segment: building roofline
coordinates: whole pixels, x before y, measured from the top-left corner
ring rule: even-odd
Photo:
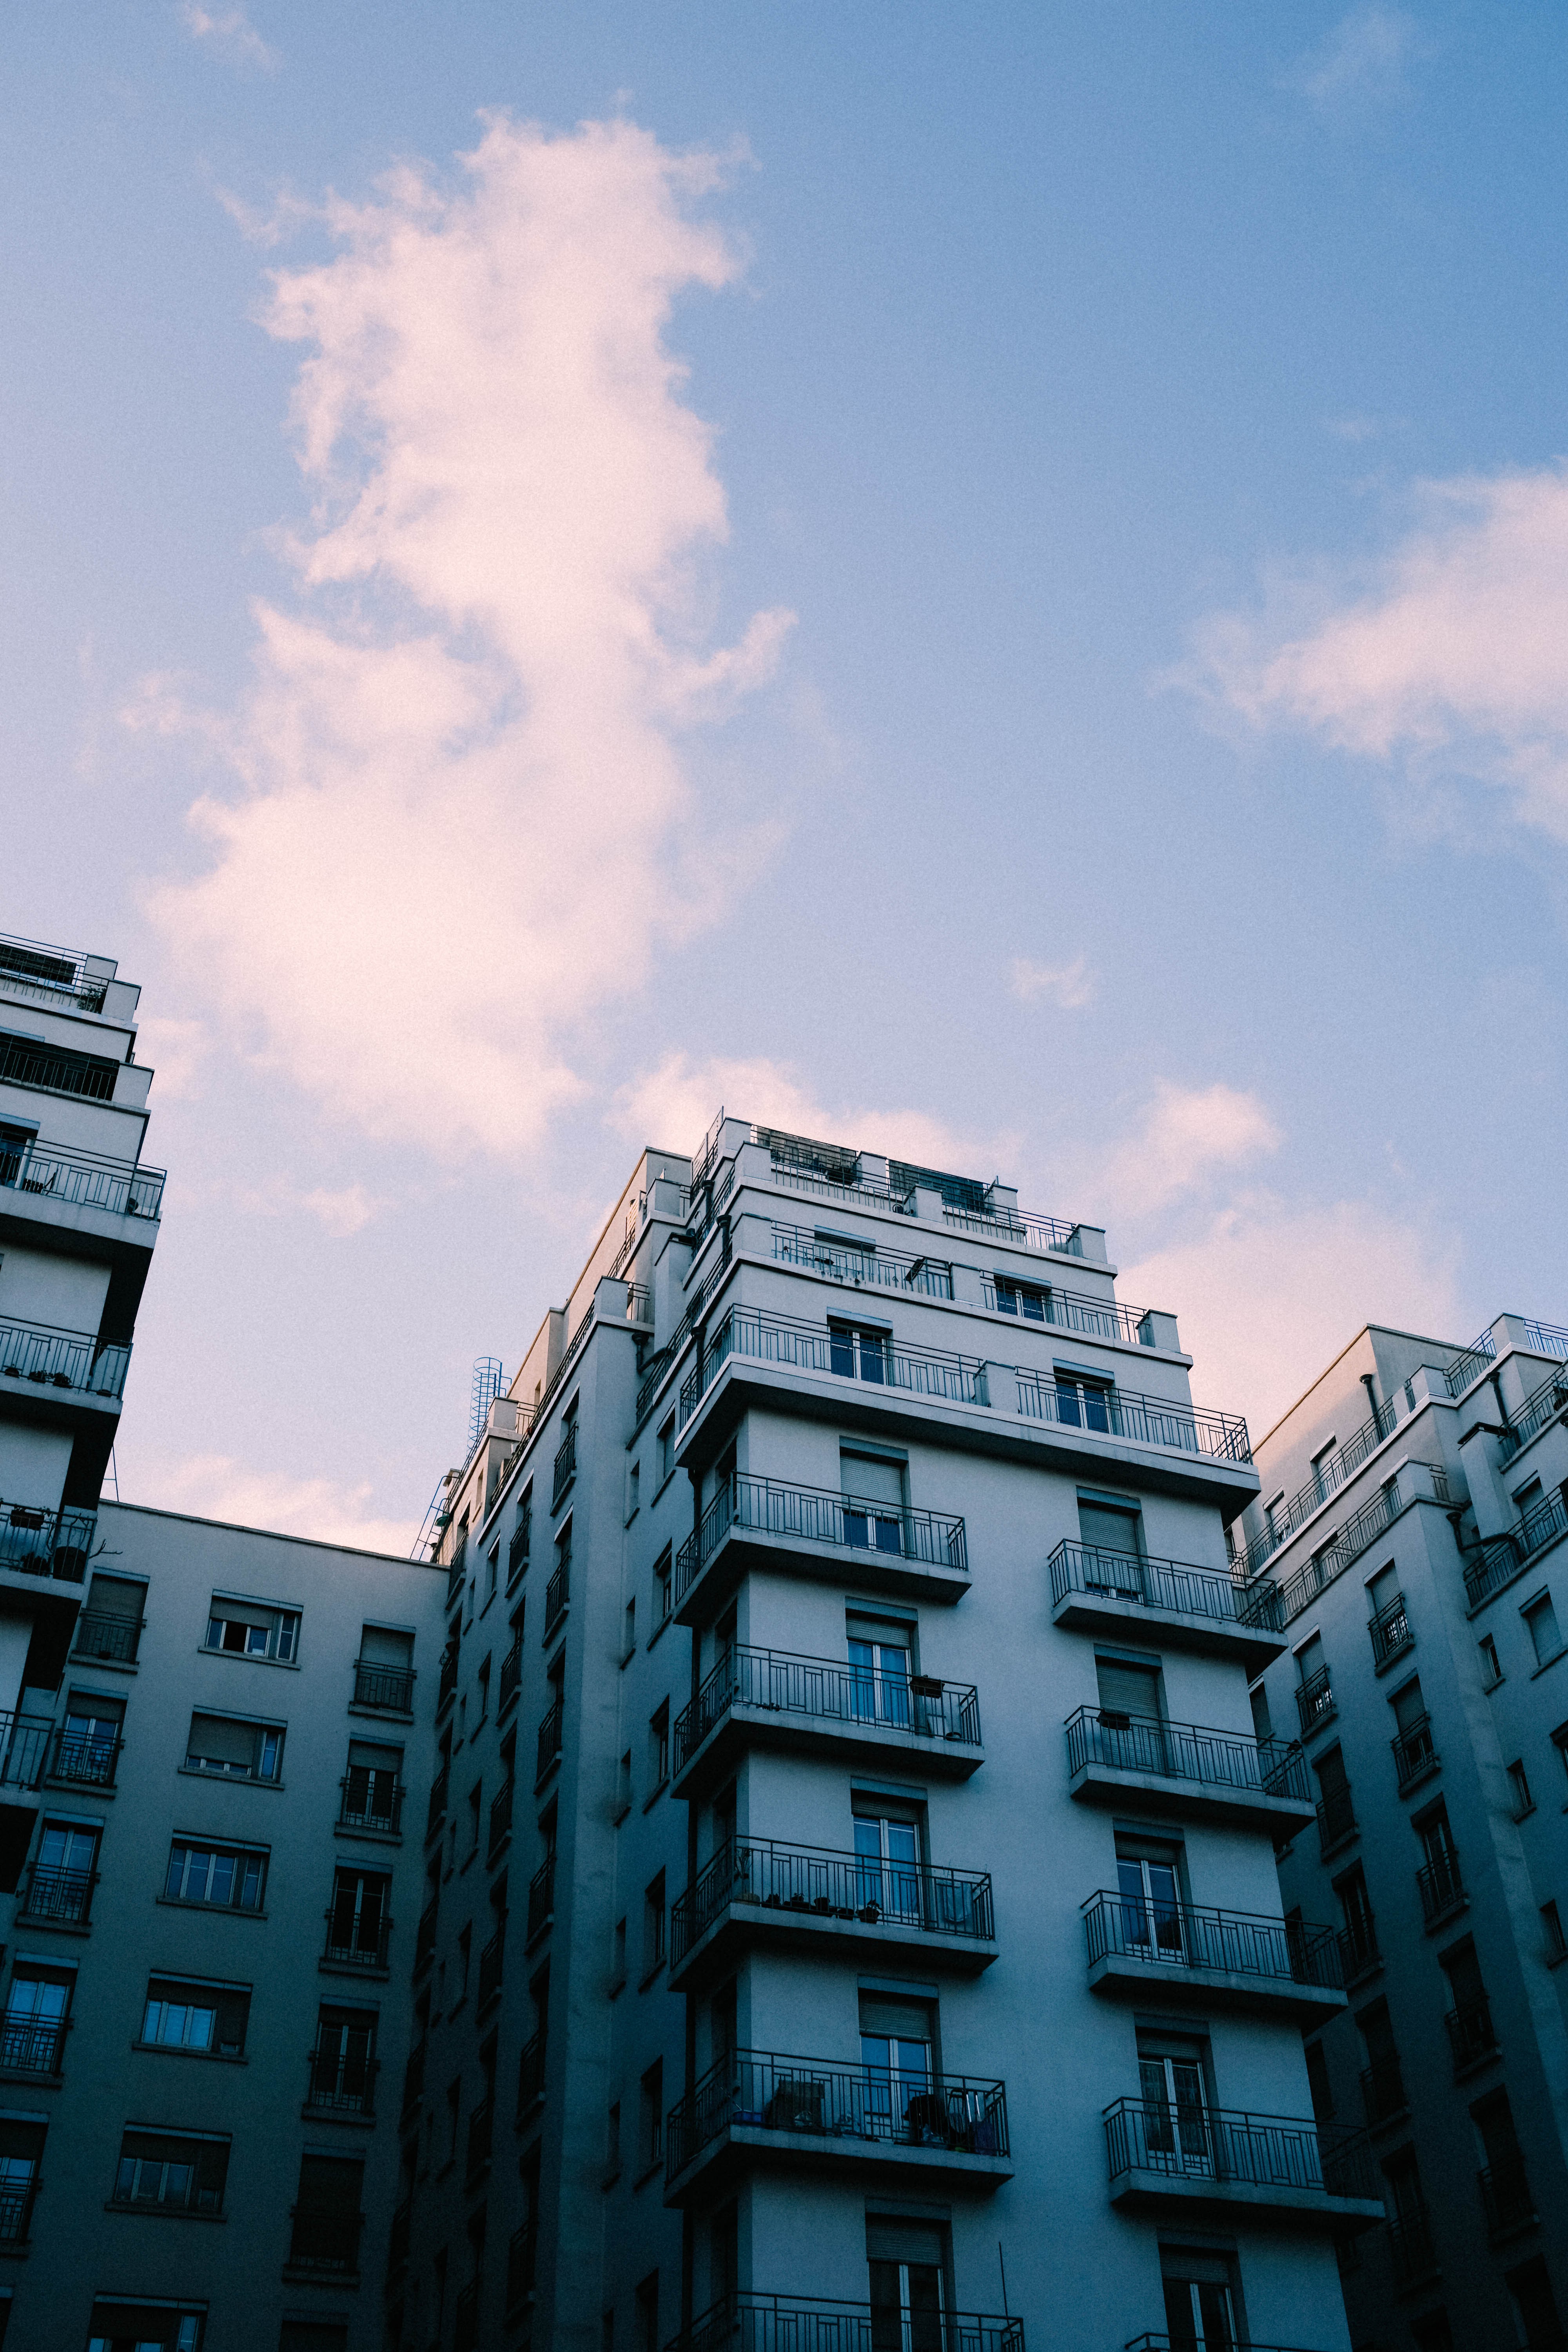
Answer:
[[[407,1569],[431,1569],[436,1564],[400,1554],[389,1554],[324,1539],[293,1535],[287,1532],[173,1510],[163,1507],[136,1505],[105,1496],[99,1506],[99,1513],[120,1511],[178,1521],[187,1525],[255,1535],[269,1542],[296,1545],[317,1550],[342,1552],[352,1558],[385,1562]],[[447,1574],[444,1567],[437,1572]]]
[[[1430,1346],[1456,1357],[1464,1352],[1465,1343],[1437,1339],[1430,1335],[1418,1334],[1397,1327],[1368,1322],[1360,1327],[1346,1344],[1321,1369],[1255,1444],[1254,1457],[1284,1425],[1362,1339],[1375,1332],[1386,1333],[1389,1337],[1405,1339],[1420,1346]]]

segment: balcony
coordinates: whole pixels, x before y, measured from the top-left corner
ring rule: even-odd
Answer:
[[[409,1669],[360,1660],[355,1662],[353,1706],[404,1715],[412,1713],[415,1674]]]
[[[499,1678],[498,1714],[501,1713],[517,1696],[521,1686],[523,1647],[521,1633],[503,1657]]]
[[[32,2210],[38,2183],[34,2179],[22,2186],[0,2188],[0,2248],[21,2248],[28,2242]]]
[[[482,2177],[490,2164],[492,2147],[493,2101],[488,2098],[470,2113],[468,2130],[465,2174],[466,2185],[472,2189]]]
[[[364,2216],[355,2210],[302,2205],[290,2209],[291,2232],[285,2273],[344,2281],[357,2272],[359,2242]]]
[[[1360,1977],[1381,1965],[1381,1955],[1373,1919],[1370,1914],[1348,1925],[1338,1936],[1342,1971],[1348,1987]]]
[[[1112,2204],[1165,2210],[1173,2221],[1180,2209],[1205,2210],[1241,2207],[1262,2208],[1299,2220],[1362,2227],[1385,2218],[1370,2144],[1365,2133],[1343,2131],[1309,2120],[1125,2097],[1103,2111]]]
[[[1024,1416],[1138,1444],[1170,1449],[1245,1467],[1251,1465],[1250,1441],[1244,1418],[1119,1388],[1094,1389],[1081,1382],[1054,1381],[1020,1368],[1016,1375],[1016,1409]],[[992,1394],[991,1402],[1005,1409],[1013,1401]]]
[[[1287,1624],[1299,1615],[1413,1504],[1427,1500],[1447,1508],[1450,1499],[1446,1471],[1440,1465],[1407,1461],[1368,1504],[1355,1513],[1305,1566],[1280,1582],[1281,1601]]]
[[[552,1499],[552,1512],[558,1507],[575,1475],[577,1442],[577,1425],[574,1419],[568,1423],[553,1460]]]
[[[1433,1741],[1429,1717],[1423,1712],[1390,1742],[1399,1790],[1402,1795],[1439,1768],[1441,1759]]]
[[[341,1799],[338,1828],[387,1836],[399,1835],[405,1789],[393,1771],[388,1769],[355,1766],[340,1781]]]
[[[432,1784],[428,1800],[426,1835],[426,1843],[436,1835],[446,1812],[449,1794],[450,1767],[448,1761],[444,1763]]]
[[[863,1762],[919,1759],[926,1770],[952,1778],[967,1778],[984,1759],[975,1688],[926,1676],[904,1678],[849,1668],[842,1663],[750,1647],[728,1651],[675,1723],[673,1793],[683,1799],[729,1770],[747,1745],[790,1752],[826,1754]]]
[[[487,1864],[493,1864],[505,1843],[510,1834],[512,1826],[515,1781],[509,1778],[492,1799],[489,1818]]]
[[[1359,2080],[1368,2127],[1380,2128],[1407,2112],[1408,2100],[1398,2055],[1391,2055],[1363,2070]]]
[[[813,1229],[774,1222],[772,1226],[772,1255],[776,1261],[796,1266],[832,1281],[856,1287],[881,1287],[899,1293],[951,1300],[952,1296],[952,1266],[929,1256],[889,1249],[868,1236],[862,1245],[819,1237]]]
[[[132,1665],[136,1662],[142,1628],[142,1621],[98,1611],[83,1610],[77,1619],[73,1656],[79,1660]]]
[[[63,1729],[54,1733],[48,1776],[55,1781],[92,1788],[104,1789],[114,1787],[119,1756],[123,1743],[117,1735],[77,1735]],[[5,1759],[5,1778],[14,1778],[12,1767],[17,1738],[13,1735]]]
[[[1159,1344],[1151,1310],[1121,1304],[1110,1298],[1056,1287],[1022,1286],[1015,1280],[982,1276],[983,1302],[991,1310],[1114,1344],[1152,1348]]]
[[[530,1883],[527,1915],[527,1940],[531,1946],[552,1923],[555,1856],[551,1854]]]
[[[1244,1586],[1230,1572],[1167,1559],[1136,1557],[1064,1540],[1049,1555],[1054,1624],[1124,1638],[1136,1628],[1155,1629],[1163,1643],[1238,1661],[1251,1678],[1263,1671],[1284,1649],[1278,1591],[1267,1579]]]
[[[455,1696],[458,1675],[459,1647],[458,1640],[454,1636],[444,1647],[439,1664],[437,1709],[443,1706]]]
[[[0,1037],[0,1082],[26,1088],[106,1102],[113,1099],[121,1062],[106,1056],[75,1052],[36,1039],[12,1034]]]
[[[393,1923],[390,1918],[363,1917],[358,1920],[339,1920],[334,1907],[325,1914],[330,1925],[321,1959],[331,1967],[372,1973],[383,1972],[387,1969],[389,1942]]]
[[[871,2183],[923,2176],[933,2187],[990,2190],[1011,2175],[1005,2084],[956,2074],[901,2081],[862,2065],[739,2049],[720,2060],[670,2111],[665,2137],[667,2205],[702,2201],[719,2178],[732,2182],[740,2165],[808,2166],[816,2176],[840,2170]]]
[[[1568,1504],[1560,1491],[1545,1495],[1511,1530],[1483,1544],[1480,1559],[1466,1570],[1465,1581],[1468,1608],[1473,1612],[1507,1584],[1535,1555],[1568,1533]]]
[[[689,1625],[713,1614],[751,1568],[787,1566],[837,1582],[852,1556],[856,1580],[882,1591],[933,1601],[955,1601],[969,1586],[963,1518],[739,1474],[725,1481],[691,1536],[679,1547],[676,1561],[677,1618]]]
[[[0,2019],[0,2071],[56,2079],[61,2074],[67,2028],[65,2021],[45,2023],[8,2018]]]
[[[531,1529],[531,1512],[528,1511],[521,1517],[509,1540],[507,1554],[507,1572],[509,1588],[518,1574],[525,1570],[528,1564]]]
[[[1312,1475],[1288,1502],[1268,1513],[1267,1527],[1250,1542],[1239,1564],[1249,1577],[1338,1491],[1387,1439],[1396,1425],[1396,1407],[1390,1402],[1377,1408],[1372,1419],[1359,1427],[1342,1446],[1339,1446],[1315,1468]]]
[[[568,1551],[563,1555],[546,1584],[543,1639],[549,1642],[566,1612],[570,1599],[570,1555]]]
[[[1552,1373],[1527,1399],[1520,1413],[1512,1422],[1509,1439],[1504,1442],[1504,1459],[1509,1460],[1568,1409],[1568,1374],[1560,1370]]]
[[[537,1741],[536,1789],[559,1761],[563,1749],[564,1705],[563,1698],[557,1698],[540,1725]]]
[[[1471,2068],[1497,2054],[1499,2043],[1487,1996],[1456,2007],[1444,2017],[1457,2080]]]
[[[508,2243],[506,2273],[506,2309],[509,2317],[521,2311],[531,2300],[534,2292],[537,2263],[537,2221],[531,2216],[512,2232]]]
[[[1321,1857],[1324,1859],[1359,1834],[1353,1808],[1352,1792],[1348,1783],[1324,1788],[1322,1795],[1315,1809],[1319,1834]]]
[[[861,2304],[743,2291],[710,2307],[666,2344],[665,2352],[899,2352],[899,2347],[913,2347],[913,2352],[1026,2352],[1022,2319],[957,2311],[931,2316],[928,2332],[917,2320],[913,2336],[899,2313]]]
[[[1108,1997],[1139,2001],[1154,1991],[1255,2014],[1291,2017],[1306,2031],[1345,2008],[1338,1937],[1332,1929],[1185,1904],[1155,1904],[1101,1889],[1083,1904],[1090,1989]]]
[[[374,2118],[374,2087],[379,2063],[363,2053],[345,2051],[332,2044],[320,2044],[312,2054],[305,2105],[308,2111]]]
[[[1180,1817],[1271,1830],[1281,1843],[1313,1818],[1305,1759],[1299,1745],[1086,1706],[1068,1718],[1066,1727],[1070,1795],[1084,1801],[1118,1807],[1136,1793],[1160,1811]]]
[[[731,1356],[794,1370],[855,1381],[868,1386],[931,1401],[973,1405],[986,1402],[980,1360],[948,1351],[912,1347],[868,1334],[805,1322],[764,1310],[734,1307],[724,1314],[680,1389],[679,1425],[683,1429]]]
[[[1296,1696],[1301,1735],[1306,1738],[1332,1718],[1338,1713],[1332,1692],[1331,1671],[1324,1667],[1298,1686]]]
[[[0,1786],[31,1790],[39,1786],[48,1759],[51,1738],[56,1737],[51,1717],[16,1716],[5,1710],[0,1713]]]
[[[503,1921],[485,1945],[480,1955],[478,1982],[478,2010],[481,2013],[499,1994],[502,1979],[504,1960],[505,1927]]]
[[[672,1907],[670,1989],[716,1966],[739,1946],[764,1943],[840,1958],[881,1959],[901,1948],[952,1972],[976,1974],[996,1957],[990,1875],[927,1864],[899,1865],[848,1853],[771,1841],[734,1841],[721,1848]]]
[[[1489,2237],[1493,2242],[1536,2225],[1538,2219],[1522,2156],[1516,2152],[1479,2171],[1477,2179]]]
[[[0,1144],[0,1193],[10,1191],[22,1197],[14,1204],[0,1199],[0,1211],[26,1213],[36,1206],[158,1223],[165,1172],[55,1145],[48,1146]],[[147,1235],[144,1245],[151,1246],[153,1235]]]
[[[545,2068],[546,2035],[542,2028],[531,2036],[520,2053],[517,2113],[516,2121],[520,2130],[545,2098]]]
[[[449,1609],[459,1597],[463,1588],[466,1571],[467,1539],[466,1533],[460,1539],[448,1564],[448,1580],[445,1605]]]
[[[1451,1851],[1438,1855],[1417,1871],[1416,1878],[1426,1927],[1429,1931],[1467,1906],[1468,1898],[1463,1885],[1458,1853]]]
[[[1391,2268],[1396,2287],[1405,2290],[1436,2274],[1438,2266],[1429,2214],[1423,2205],[1387,2221],[1387,2241]]]
[[[34,1867],[30,1874],[21,1916],[31,1922],[41,1921],[58,1925],[85,1927],[89,1921],[92,1890],[98,1879],[98,1872]]]
[[[0,1570],[79,1583],[83,1580],[96,1528],[96,1514],[14,1503],[0,1505]]]
[[[11,1381],[26,1389],[115,1402],[121,1398],[131,1354],[130,1347],[100,1345],[89,1334],[8,1319],[0,1323],[0,1381]]]
[[[1397,1594],[1369,1620],[1368,1629],[1374,1662],[1374,1670],[1380,1674],[1398,1657],[1414,1646],[1414,1634],[1410,1627],[1403,1594]]]
[[[103,1010],[112,973],[88,970],[91,960],[85,952],[62,949],[5,934],[0,937],[0,985],[6,996],[40,1003],[53,1009],[98,1013]]]

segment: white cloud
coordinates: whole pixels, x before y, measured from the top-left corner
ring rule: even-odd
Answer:
[[[255,690],[219,732],[241,793],[202,800],[192,814],[214,861],[202,878],[159,890],[154,912],[198,985],[237,1035],[260,1039],[260,1057],[376,1135],[421,1138],[434,1150],[526,1149],[552,1110],[583,1090],[570,1056],[572,1026],[596,1005],[640,986],[657,946],[717,919],[746,861],[700,810],[680,739],[724,713],[771,674],[792,616],[763,612],[720,651],[708,641],[711,590],[697,561],[728,535],[724,494],[666,333],[674,299],[691,287],[718,290],[738,275],[735,247],[692,210],[721,176],[713,156],[673,154],[629,122],[587,124],[563,137],[492,116],[456,188],[404,167],[363,205],[330,201],[322,214],[338,250],[323,264],[274,271],[264,322],[276,338],[306,345],[293,403],[301,462],[319,496],[310,532],[289,546],[300,587],[295,608],[258,607]],[[166,730],[168,697],[152,691],[132,722]]]
[[[205,1031],[201,1022],[163,1015],[138,1015],[137,1051],[140,1062],[153,1066],[157,1104],[199,1097],[201,1065],[208,1045]]]
[[[350,1238],[370,1223],[383,1203],[359,1182],[336,1190],[326,1188],[301,1189],[281,1177],[274,1177],[259,1187],[239,1188],[235,1194],[237,1205],[248,1213],[275,1216],[303,1213],[315,1218],[333,1238]]]
[[[1278,1150],[1282,1136],[1259,1098],[1218,1081],[1201,1090],[1160,1081],[1140,1129],[1113,1150],[1100,1175],[1100,1196],[1112,1213],[1138,1214],[1168,1205],[1225,1171],[1234,1171]]]
[[[231,1523],[406,1557],[418,1531],[418,1522],[378,1515],[372,1507],[373,1491],[368,1482],[351,1486],[325,1478],[294,1478],[282,1472],[255,1470],[226,1454],[205,1454],[166,1464],[158,1474],[155,1495],[122,1492],[123,1499]]]
[[[1320,110],[1331,110],[1352,103],[1385,102],[1404,94],[1408,66],[1417,50],[1417,21],[1404,9],[1375,4],[1352,9],[1335,26],[1323,44],[1299,63],[1289,79]]]
[[[1045,997],[1062,1010],[1080,1009],[1093,1001],[1094,981],[1082,954],[1062,966],[1049,966],[1023,956],[1015,957],[1010,964],[1009,983],[1013,994],[1026,1003]]]
[[[1364,586],[1284,592],[1262,616],[1219,616],[1201,633],[1198,661],[1178,679],[1259,730],[1289,726],[1315,733],[1337,748],[1401,768],[1416,783],[1442,767],[1501,790],[1515,818],[1568,843],[1568,469],[1556,467],[1425,485],[1414,526]]]
[[[1292,1207],[1270,1194],[1258,1192],[1229,1205],[1196,1236],[1157,1249],[1119,1270],[1118,1290],[1129,1299],[1176,1313],[1184,1347],[1194,1359],[1194,1392],[1198,1401],[1245,1413],[1256,1443],[1365,1323],[1379,1320],[1430,1337],[1452,1337],[1467,1327],[1458,1307],[1453,1247],[1365,1201]]]
[[[199,0],[184,0],[180,11],[181,20],[191,36],[234,61],[274,71],[281,60],[277,53],[264,41],[250,24],[243,8],[237,5],[214,10],[199,5]]]
[[[677,1052],[623,1088],[616,1097],[615,1122],[627,1139],[684,1153],[692,1152],[720,1108],[754,1123],[958,1172],[995,1174],[1016,1153],[1016,1142],[1006,1136],[978,1139],[963,1137],[939,1119],[915,1108],[829,1108],[790,1067],[766,1058],[694,1061]]]

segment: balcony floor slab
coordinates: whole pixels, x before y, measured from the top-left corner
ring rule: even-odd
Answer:
[[[674,1611],[675,1621],[690,1627],[708,1624],[752,1570],[768,1569],[841,1586],[847,1578],[858,1588],[895,1598],[945,1603],[960,1601],[972,1583],[967,1570],[954,1570],[898,1553],[834,1544],[795,1535],[775,1534],[735,1524],[728,1530]]]
[[[820,1756],[852,1764],[885,1768],[894,1762],[919,1769],[927,1775],[950,1780],[967,1780],[984,1762],[984,1748],[965,1742],[920,1734],[895,1726],[816,1716],[736,1701],[728,1709],[671,1782],[671,1794],[679,1800],[696,1798],[726,1775],[747,1750]]]
[[[1174,1778],[1091,1761],[1071,1775],[1068,1791],[1077,1801],[1099,1806],[1121,1806],[1130,1797],[1170,1817],[1257,1829],[1268,1828],[1280,1843],[1315,1820],[1315,1807],[1310,1800],[1274,1795],[1265,1790]]]
[[[700,2205],[728,2191],[742,2168],[806,2169],[816,2178],[839,2177],[875,2190],[877,2183],[908,2188],[920,2181],[922,2192],[987,2197],[1015,2175],[1012,2158],[834,2134],[766,2129],[760,2126],[731,2124],[714,2137],[666,2188],[663,2200],[668,2208]]]
[[[1139,1601],[1070,1591],[1053,1607],[1052,1619],[1056,1626],[1121,1639],[1142,1637],[1167,1646],[1239,1663],[1253,1680],[1283,1654],[1289,1643],[1284,1634],[1227,1620],[1153,1606]]]
[[[1139,2001],[1157,1992],[1161,1999],[1191,2000],[1228,2011],[1293,2019],[1307,2031],[1345,2010],[1349,1998],[1342,1990],[1302,1983],[1291,1979],[1258,1977],[1241,1972],[1168,1962],[1146,1962],[1121,1953],[1110,1953],[1090,1963],[1088,1974],[1089,1989],[1106,1999]]]
[[[1174,2224],[1184,2213],[1207,2221],[1249,2210],[1265,2213],[1289,2226],[1331,2229],[1354,2233],[1386,2221],[1382,2200],[1340,2195],[1302,2183],[1246,2181],[1200,2173],[1182,2174],[1154,2169],[1131,2168],[1111,2180],[1110,2203],[1125,2210],[1160,2212]]]
[[[995,1941],[925,1929],[887,1918],[875,1923],[762,1902],[731,1902],[721,1912],[678,1963],[671,1961],[668,1980],[671,1990],[680,1990],[706,1979],[730,1964],[742,1950],[759,1945],[792,1948],[798,1953],[840,1963],[855,1960],[885,1965],[892,1954],[903,1955],[924,1969],[959,1976],[978,1976],[996,1959],[1000,1948]]]

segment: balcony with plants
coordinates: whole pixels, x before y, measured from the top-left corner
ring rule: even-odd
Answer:
[[[1269,1830],[1280,1839],[1313,1820],[1315,1811],[1303,1752],[1298,1744],[1188,1724],[1101,1706],[1085,1706],[1069,1717],[1065,1727],[1071,1796],[1084,1802],[1121,1807],[1135,1793],[1150,1807],[1173,1816]]]
[[[852,1560],[855,1579],[885,1592],[930,1601],[956,1601],[968,1587],[969,1572],[963,1517],[746,1474],[735,1474],[722,1483],[694,1531],[679,1548],[675,1564],[676,1616],[684,1624],[706,1622],[752,1567],[784,1568],[837,1581]]]
[[[1277,2217],[1353,2230],[1384,2220],[1376,2166],[1368,2135],[1306,2119],[1212,2107],[1206,2102],[1125,2097],[1106,2108],[1103,2117],[1110,2196],[1113,2205],[1163,2212],[1178,2226],[1182,2212],[1215,2215],[1224,2209],[1265,2208]]]
[[[984,1760],[978,1700],[974,1687],[927,1675],[898,1675],[827,1660],[740,1644],[727,1652],[674,1724],[674,1795],[689,1798],[729,1771],[747,1747],[835,1756],[847,1761],[885,1765],[898,1759],[945,1778],[967,1778]]]
[[[1048,1556],[1054,1624],[1124,1638],[1140,1627],[1169,1646],[1236,1660],[1252,1678],[1281,1654],[1285,1646],[1278,1591],[1267,1578],[1243,1584],[1230,1570],[1114,1551],[1064,1538]]]
[[[787,2294],[766,2294],[749,2290],[737,2293],[702,2313],[667,2343],[663,2352],[1025,2352],[1025,2325],[1020,2318],[958,2311],[933,2313],[917,2334],[898,2309]]]
[[[1234,2011],[1293,2018],[1307,2032],[1346,2008],[1338,1936],[1332,1927],[1100,1889],[1082,1906],[1090,1989],[1105,1997],[1137,2002],[1157,1996]]]
[[[990,1874],[918,1862],[903,1864],[860,1853],[762,1839],[728,1841],[672,1906],[669,1982],[673,1990],[721,1966],[741,1948],[763,1942],[850,1959],[858,1954],[883,1960],[900,1948],[950,1973],[978,1974],[996,1957]]]

